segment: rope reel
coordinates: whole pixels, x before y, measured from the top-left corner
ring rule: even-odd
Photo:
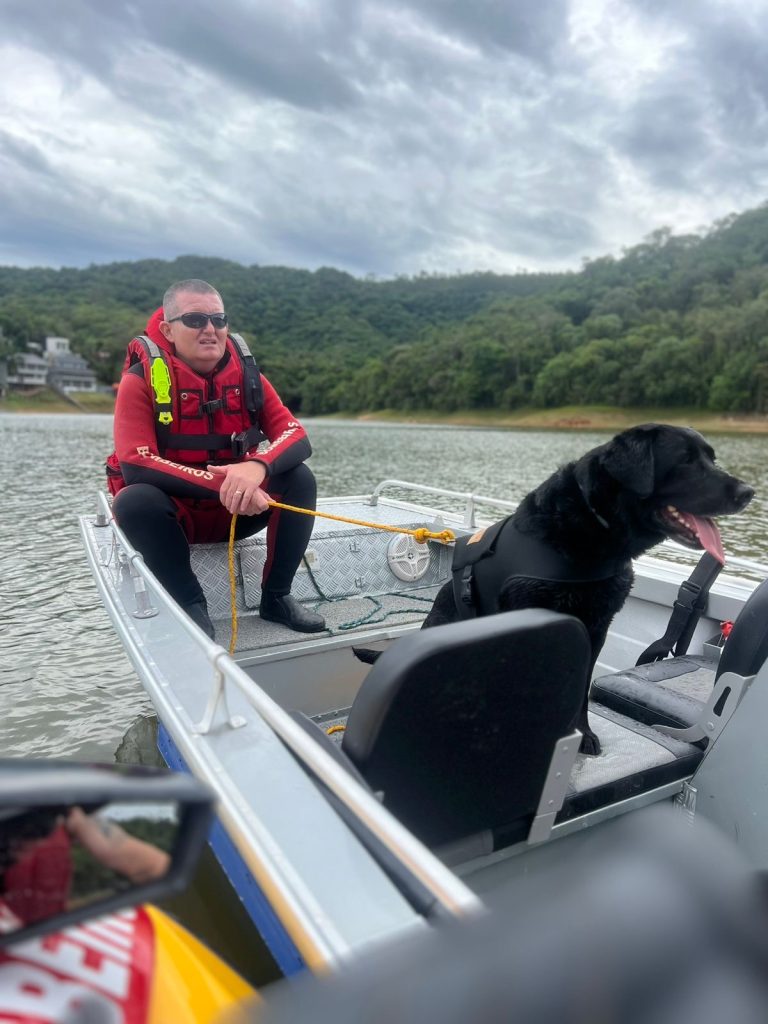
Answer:
[[[401,534],[392,539],[387,548],[387,561],[390,570],[397,579],[406,582],[415,582],[422,578],[428,571],[431,557],[428,545],[424,543],[418,543],[413,536]]]

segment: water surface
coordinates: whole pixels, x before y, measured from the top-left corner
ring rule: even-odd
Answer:
[[[127,727],[140,715],[150,713],[151,707],[116,639],[87,568],[76,516],[96,510],[95,494],[103,485],[103,461],[111,446],[112,416],[0,414],[0,478],[3,483],[0,510],[0,645],[0,749],[5,756],[35,755],[111,761]],[[311,462],[321,494],[368,493],[384,478],[398,478],[517,501],[559,465],[607,439],[598,432],[542,432],[316,421],[307,424],[315,450]],[[755,486],[758,494],[745,514],[720,522],[727,553],[768,561],[768,467],[763,436],[724,436],[713,439],[721,464]]]
[[[0,756],[58,757],[93,761],[147,761],[154,753],[151,706],[117,640],[87,568],[77,523],[78,514],[96,512],[96,491],[103,486],[103,461],[111,446],[112,416],[0,414],[0,559]],[[606,440],[606,434],[515,431],[334,422],[307,423],[315,450],[311,463],[322,495],[368,493],[385,477],[403,479],[517,501],[561,464]],[[276,969],[212,856],[205,852],[192,885],[168,908],[256,986],[276,977]],[[721,523],[727,553],[768,561],[768,478],[764,438],[739,436],[714,439],[722,464],[757,487],[758,495],[745,515]]]

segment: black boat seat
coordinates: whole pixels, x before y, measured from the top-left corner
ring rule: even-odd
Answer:
[[[670,793],[669,785],[682,782],[692,776],[705,754],[698,746],[667,735],[590,701],[589,723],[601,742],[601,754],[596,757],[579,754],[571,771],[567,793],[553,823],[554,827],[608,807],[628,810],[636,805],[632,799],[644,796],[644,803],[673,796],[675,786]],[[507,825],[484,831],[443,847],[437,853],[450,864],[460,864],[530,839],[523,822],[516,820]]]
[[[589,638],[581,621],[539,608],[500,614],[415,632],[389,647],[372,667],[352,704],[341,748],[375,791],[383,793],[383,804],[426,844],[436,846],[468,834],[518,821],[528,828],[534,818],[556,743],[573,731],[583,697],[590,656]]]
[[[528,840],[557,740],[569,734],[579,710],[581,689],[589,660],[589,643],[580,621],[538,609],[496,615],[417,632],[401,639],[384,653],[365,679],[348,716],[340,745],[324,732],[329,724],[343,724],[344,712],[327,713],[312,720],[295,712],[295,719],[373,792],[380,794],[385,805],[424,842],[445,852],[454,847],[460,859]],[[579,755],[570,774],[568,793],[556,819],[559,823],[691,776],[703,756],[701,749],[593,704],[589,721],[601,740],[603,752],[598,758]]]
[[[661,733],[655,729],[590,701],[589,713],[590,725],[600,739],[602,751],[599,757],[578,756],[571,772],[566,798],[554,821],[556,825],[692,776],[703,757],[703,750],[698,746]],[[531,819],[523,817],[475,833],[455,844],[442,844],[441,855],[454,864],[482,853],[490,853],[528,839]],[[295,711],[292,716],[369,790],[367,782],[341,750],[343,732],[328,736],[325,731],[329,725],[344,725],[348,718],[344,710],[311,718]]]
[[[700,721],[716,684],[728,672],[743,677],[755,675],[768,656],[768,581],[764,581],[755,590],[744,605],[723,648],[719,663],[697,656],[684,655],[602,676],[592,682],[591,699],[638,722],[677,728],[691,727]],[[715,714],[721,714],[728,690],[714,705]]]
[[[590,694],[592,700],[641,723],[678,728],[691,726],[700,719],[707,699],[713,690],[718,664],[711,658],[685,655],[643,665],[598,677],[593,681]]]
[[[415,632],[398,640],[383,653],[365,678],[349,714],[340,750],[375,793],[381,793],[384,805],[427,845],[436,846],[469,834],[519,820],[528,829],[534,819],[556,743],[572,733],[582,700],[590,656],[589,638],[582,623],[574,618],[539,609],[503,613]],[[318,728],[316,739],[331,742]]]

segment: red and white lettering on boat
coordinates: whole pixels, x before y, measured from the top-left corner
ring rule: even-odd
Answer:
[[[109,916],[38,939],[29,940],[0,951],[0,1020],[20,1024],[55,1024],[79,1009],[96,1002],[106,1024],[145,1024],[148,1014],[155,957],[153,923],[142,907]]]

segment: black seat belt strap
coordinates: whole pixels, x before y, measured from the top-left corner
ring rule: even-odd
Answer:
[[[666,658],[673,650],[676,657],[686,653],[699,618],[706,607],[709,590],[722,568],[722,563],[706,551],[689,578],[681,584],[673,608],[664,636],[652,643],[638,658],[636,665],[639,666]]]

